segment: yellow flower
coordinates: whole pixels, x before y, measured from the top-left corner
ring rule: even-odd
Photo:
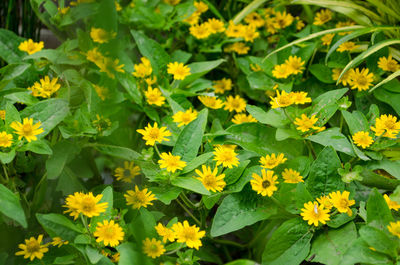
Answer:
[[[387,57],[380,57],[378,63],[378,67],[385,71],[395,72],[396,71],[400,69],[400,66],[397,61],[393,59],[391,55]]]
[[[345,42],[340,45],[339,46],[336,50],[336,51],[341,52],[348,51],[352,51],[360,46],[358,44],[357,46],[354,42],[348,41],[349,42]]]
[[[114,32],[108,32],[105,30],[100,28],[96,28],[92,27],[90,32],[90,36],[94,42],[101,43],[107,43],[108,41],[116,36],[116,33]]]
[[[397,211],[400,209],[400,204],[399,204],[395,201],[391,200],[388,195],[384,194],[383,196],[389,208],[389,209]]]
[[[371,136],[369,136],[369,132],[361,131],[360,131],[356,133],[352,136],[352,138],[354,142],[357,146],[361,146],[362,148],[366,148],[368,147],[374,142]]]
[[[190,75],[190,68],[182,63],[176,62],[172,63],[172,62],[167,65],[168,68],[167,71],[169,74],[173,74],[175,80],[184,80],[186,76]]]
[[[214,109],[219,109],[223,107],[224,105],[225,104],[221,100],[216,97],[208,96],[198,96],[198,98],[202,103],[204,105],[209,108]]]
[[[200,14],[197,12],[195,12],[188,17],[183,20],[183,22],[185,22],[191,25],[193,25],[197,24],[200,18]]]
[[[257,72],[262,71],[261,67],[257,64],[252,64],[251,62],[250,67],[250,69],[255,72]]]
[[[94,234],[95,237],[97,237],[96,242],[103,242],[104,245],[114,247],[120,244],[120,241],[122,241],[124,236],[124,233],[122,229],[119,224],[115,223],[114,224],[114,220],[109,221],[104,219],[103,223],[98,222]]]
[[[390,222],[390,226],[389,224],[387,227],[390,233],[398,237],[399,239],[400,237],[400,221],[396,221],[398,222]]]
[[[282,176],[283,178],[285,183],[295,183],[304,182],[303,178],[298,171],[294,170],[289,168],[288,170],[287,168],[282,172]]]
[[[44,132],[43,128],[38,128],[42,125],[40,121],[35,124],[33,124],[33,118],[24,118],[22,123],[15,121],[13,121],[10,125],[10,127],[14,129],[15,133],[19,135],[18,139],[20,140],[23,136],[28,142],[34,141],[38,140],[37,139],[36,135],[38,135]]]
[[[67,14],[70,9],[70,7],[66,7],[62,8],[58,7],[58,12],[62,15],[63,15]]]
[[[226,183],[224,180],[225,174],[222,174],[218,175],[218,167],[213,170],[209,167],[202,165],[202,172],[196,168],[195,172],[201,177],[197,177],[202,183],[207,190],[215,192],[221,192],[226,185]]]
[[[194,37],[198,39],[202,39],[206,38],[210,36],[211,32],[207,23],[202,23],[204,24],[193,25],[189,28],[190,34],[194,36]]]
[[[122,73],[126,72],[122,69],[125,65],[123,64],[119,65],[119,59],[112,60],[114,59],[107,57],[105,57],[101,63],[102,64],[96,65],[100,68],[100,72],[105,72],[109,77],[113,79],[115,78],[115,73],[114,75],[113,71]]]
[[[241,24],[235,25],[232,20],[230,20],[228,26],[228,27],[225,32],[226,37],[237,38],[241,37],[244,29],[244,25]]]
[[[166,3],[170,5],[175,5],[179,4],[181,0],[163,0],[164,3]]]
[[[263,26],[265,22],[263,18],[257,13],[255,12],[253,12],[249,14],[244,18],[244,21],[248,24],[258,28]]]
[[[322,205],[318,205],[318,203],[309,201],[309,202],[305,203],[303,208],[300,210],[302,211],[300,215],[303,216],[303,220],[308,221],[308,224],[311,225],[318,227],[319,223],[324,224],[326,224],[326,221],[330,221],[329,210],[324,208]]]
[[[87,60],[92,62],[96,64],[97,66],[102,65],[103,61],[105,57],[103,56],[101,52],[99,52],[97,47],[94,48],[90,50],[86,53],[86,58]]]
[[[147,91],[144,92],[147,102],[150,105],[162,106],[165,102],[166,98],[162,95],[161,91],[157,88],[152,89],[151,86],[149,86]]]
[[[41,243],[43,238],[43,234],[40,234],[37,239],[33,237],[30,237],[30,239],[25,239],[25,244],[19,244],[18,247],[22,250],[15,253],[17,255],[24,255],[25,260],[26,259],[30,259],[31,261],[37,258],[41,260],[46,252],[48,252],[48,249],[46,245],[42,245]]]
[[[322,25],[331,20],[332,18],[332,12],[328,9],[323,9],[319,12],[316,13],[313,24],[316,25]]]
[[[111,256],[111,261],[115,263],[119,262],[120,258],[120,253],[116,253]]]
[[[272,73],[273,77],[281,79],[282,78],[287,78],[291,73],[291,71],[287,64],[282,64],[278,65],[275,65],[273,71],[272,69]]]
[[[235,166],[235,167],[239,165],[239,159],[237,158],[237,154],[234,149],[228,146],[223,145],[221,146],[217,146],[213,152],[214,156],[215,156],[213,160],[217,161],[216,164],[217,166],[222,164],[223,167],[233,168],[231,167]]]
[[[245,43],[241,42],[236,42],[232,44],[227,46],[224,48],[224,52],[236,52],[238,54],[242,55],[247,54],[250,49],[250,47],[246,46]]]
[[[250,115],[242,114],[237,114],[232,118],[232,122],[235,124],[249,123],[253,122],[257,122],[257,121],[253,116],[249,114]]]
[[[198,114],[196,110],[192,110],[191,108],[183,112],[184,111],[180,111],[176,113],[172,116],[174,122],[178,123],[178,127],[180,127],[188,124],[194,120],[196,119]]]
[[[206,12],[208,9],[208,5],[201,1],[196,2],[198,1],[194,2],[194,5],[196,8],[197,9],[196,12],[201,13],[199,14]]]
[[[175,234],[173,230],[164,226],[164,225],[160,223],[159,222],[155,228],[159,236],[163,237],[163,241],[164,243],[168,241],[167,240],[171,242],[174,242],[176,238]]]
[[[165,137],[171,136],[171,132],[167,130],[167,128],[166,127],[162,127],[158,128],[158,124],[154,122],[154,127],[152,127],[149,123],[145,129],[138,129],[137,132],[143,135],[143,140],[147,141],[146,142],[146,145],[149,145],[154,146],[156,142],[160,143],[163,141],[169,141],[169,139]]]
[[[350,69],[349,72],[350,80],[349,84],[351,85],[351,89],[358,89],[358,91],[368,90],[369,87],[373,85],[372,83],[374,79],[374,77],[373,73],[369,73],[369,69],[367,68],[363,68],[360,72],[359,68],[354,69]]]
[[[155,76],[151,77],[149,77],[145,79],[146,84],[149,86],[151,86],[157,82],[157,77]]]
[[[118,179],[116,180],[123,181],[129,183],[131,183],[135,176],[139,175],[140,174],[140,170],[139,166],[134,166],[134,162],[133,161],[129,162],[130,161],[126,161],[124,162],[124,166],[123,168],[121,167],[116,168],[115,171],[114,176]]]
[[[325,208],[329,210],[334,206],[332,204],[329,197],[324,195],[318,198],[317,199],[317,200],[323,208]]]
[[[38,42],[34,42],[32,41],[34,40],[30,39],[26,41],[21,42],[18,48],[19,50],[27,52],[30,55],[35,53],[43,49],[44,45],[43,41]]]
[[[6,112],[5,110],[0,110],[0,119],[5,120]]]
[[[13,137],[12,135],[7,133],[6,131],[2,131],[1,133],[0,131],[0,147],[10,147],[12,145],[13,141]]]
[[[250,183],[251,185],[253,190],[257,192],[257,194],[261,194],[262,196],[266,196],[271,197],[273,194],[277,189],[276,184],[278,184],[277,177],[278,176],[274,175],[274,171],[270,170],[266,171],[265,169],[261,169],[262,177],[255,173],[252,174],[252,180],[251,178]]]
[[[145,57],[142,57],[141,59],[141,63],[139,64],[134,64],[134,66],[135,72],[132,73],[134,76],[140,78],[144,78],[151,75],[153,70],[151,65],[150,60]]]
[[[153,238],[151,240],[148,238],[147,238],[142,242],[143,248],[143,252],[148,256],[154,259],[160,256],[165,253],[166,250],[162,244],[162,242]]]
[[[40,84],[39,82],[35,82],[33,86],[29,88],[28,89],[32,91],[32,95],[36,97],[38,97],[49,98],[49,97],[60,89],[61,85],[57,83],[58,79],[59,78],[53,78],[50,80],[49,76],[45,76],[44,78],[40,79]]]
[[[306,92],[291,92],[290,94],[293,98],[294,104],[303,104],[310,103],[312,102],[311,98],[307,97],[308,93]]]
[[[255,26],[249,25],[250,26],[245,26],[244,30],[242,34],[242,38],[243,37],[245,41],[250,42],[254,42],[254,39],[258,38],[260,35]]]
[[[94,85],[95,90],[100,99],[103,101],[107,98],[109,92],[107,87],[100,86],[98,85]]]
[[[277,155],[274,153],[270,154],[272,155],[266,155],[265,157],[261,157],[259,161],[261,165],[261,167],[269,169],[273,169],[274,168],[280,164],[282,164],[288,159],[286,158],[285,158],[283,153],[281,153]]]
[[[337,28],[339,28],[349,26],[355,25],[356,24],[352,21],[342,21],[338,22],[335,26]],[[350,32],[340,32],[337,34],[342,35],[346,35],[351,33],[353,31],[348,31]]]
[[[350,71],[347,71],[342,77],[339,83],[344,84],[342,85],[347,86],[347,84],[350,84],[351,80]],[[336,69],[332,69],[332,79],[336,81],[337,81],[342,71],[342,69],[340,69],[334,68]]]
[[[304,113],[303,115],[302,113],[301,118],[296,118],[294,122],[295,125],[297,125],[297,130],[299,130],[303,132],[306,132],[310,130],[311,129],[319,129],[319,127],[315,126],[315,124],[318,120],[318,118],[316,118],[316,115],[312,115],[309,119]]]
[[[195,226],[196,225],[190,226],[187,221],[184,221],[183,224],[179,222],[175,224],[172,226],[172,230],[175,232],[178,244],[179,243],[186,243],[187,247],[192,248],[194,248],[198,250],[201,245],[202,247],[202,243],[200,239],[205,236],[205,231],[200,231],[199,227]]]
[[[295,75],[303,72],[305,62],[299,57],[295,56],[289,56],[289,57],[286,61],[285,59],[285,64],[286,64],[290,73],[291,74],[295,74]]]
[[[215,89],[214,92],[217,93],[222,94],[227,91],[230,91],[232,88],[232,80],[228,78],[224,78],[220,80],[217,80],[213,81],[213,88]]]
[[[334,33],[328,33],[330,34],[325,34],[321,39],[323,45],[328,46],[330,45],[335,35]]]
[[[92,121],[93,126],[94,126],[99,133],[100,133],[105,130],[106,130],[111,126],[111,122],[110,119],[106,118],[105,119],[103,115],[96,114],[96,119]]]
[[[276,12],[275,15],[274,21],[274,25],[276,29],[283,29],[289,26],[293,23],[294,19],[294,17],[290,14],[288,13],[287,15],[286,11],[282,11],[284,12]]]
[[[400,130],[400,120],[398,123],[397,121],[397,117],[393,116],[389,114],[389,115],[384,114],[375,120],[375,127],[371,126],[371,130],[374,131],[376,136],[381,136],[383,133],[383,137],[394,138],[392,139],[396,138],[396,137]]]
[[[116,1],[114,1],[116,10],[118,12],[122,10],[122,8],[120,4]]]
[[[209,18],[205,23],[208,27],[209,33],[211,34],[220,33],[225,31],[224,23],[222,21],[215,18]]]
[[[226,99],[225,105],[224,109],[229,111],[231,112],[235,111],[241,113],[239,112],[243,112],[246,108],[246,101],[238,95],[234,96],[236,97],[230,96],[229,95]]]
[[[296,17],[297,22],[296,25],[296,30],[299,31],[304,28],[305,24],[303,20],[299,19],[299,17]]]
[[[156,200],[156,198],[154,194],[146,188],[142,190],[139,189],[137,185],[135,185],[135,191],[131,190],[128,190],[126,194],[124,194],[125,200],[126,198],[127,205],[132,205],[133,210],[134,209],[138,209],[142,207],[147,208],[148,205],[153,205],[152,201]]]
[[[174,173],[177,170],[181,170],[186,166],[186,162],[185,161],[181,161],[181,157],[172,155],[170,151],[169,153],[163,152],[160,156],[161,159],[157,162],[160,164],[160,168],[166,168],[167,171],[170,172]]]
[[[98,216],[103,212],[105,212],[108,206],[108,202],[99,203],[103,196],[104,195],[100,194],[95,197],[91,191],[87,194],[75,192],[73,195],[69,195],[66,200],[66,204],[67,205],[63,206],[69,209],[63,213],[70,212],[70,215],[76,219],[80,212],[81,213],[89,217]]]
[[[56,246],[59,248],[63,245],[66,245],[70,243],[66,240],[61,239],[63,238],[57,237],[55,237],[51,240],[53,240],[51,243],[51,245]]]
[[[270,100],[271,108],[273,109],[282,107],[286,107],[291,105],[294,103],[293,98],[290,93],[286,93],[283,89],[280,94],[278,89],[276,92],[277,93],[276,97],[270,97],[271,101]]]
[[[349,207],[355,204],[355,200],[349,200],[349,195],[351,194],[347,191],[343,191],[343,193],[342,193],[339,191],[335,192],[331,192],[329,195],[332,205],[341,213],[346,213],[349,215],[347,216],[352,216],[352,211]]]

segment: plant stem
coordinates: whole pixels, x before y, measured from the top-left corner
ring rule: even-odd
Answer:
[[[189,208],[188,210],[182,202],[181,203],[179,199],[176,200],[178,203],[185,211],[199,226],[201,226],[201,222],[189,211]]]
[[[182,192],[179,196],[183,202],[184,202],[186,206],[192,209],[195,209],[199,207],[197,206],[191,202],[189,198],[187,198],[187,196],[183,193]]]
[[[294,121],[288,114],[286,108],[282,108],[284,112],[287,117],[291,122],[292,123],[294,123]]]
[[[154,144],[154,148],[159,157],[161,158],[161,155],[156,144]]]
[[[215,241],[213,242],[226,245],[230,245],[235,246],[241,248],[245,248],[246,246],[242,244],[229,240],[221,239],[212,239],[212,241]]]
[[[8,184],[9,178],[6,166],[3,164],[2,165],[5,177],[6,184],[7,182]]]
[[[93,236],[88,226],[86,216],[84,218],[83,214],[80,214],[80,215],[82,222],[86,229],[89,235],[89,236],[93,238]]]
[[[310,141],[306,140],[304,140],[306,144],[314,159],[316,159],[316,154]]]

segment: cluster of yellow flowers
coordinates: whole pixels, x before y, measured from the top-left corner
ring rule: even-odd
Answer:
[[[98,47],[96,47],[92,49],[87,51],[86,55],[86,59],[91,62],[95,64],[100,70],[100,72],[103,72],[107,74],[110,78],[114,79],[115,77],[115,72],[124,73],[126,71],[122,68],[126,65],[123,64],[119,64],[119,59],[115,59],[108,57],[104,56],[98,49]],[[105,39],[95,39],[98,41],[94,41],[100,43],[108,42],[108,38],[103,38]],[[102,40],[102,42],[99,41]]]
[[[280,79],[289,77],[291,75],[295,75],[300,74],[303,72],[304,68],[304,63],[305,63],[300,57],[294,56],[289,56],[288,60],[287,58],[284,63],[279,65],[275,65],[274,69],[273,69],[272,73],[274,77]]]
[[[293,92],[287,93],[287,92],[283,90],[280,93],[278,89],[276,92],[276,96],[274,97],[270,96],[271,102],[270,100],[271,107],[272,109],[286,107],[290,106],[294,104],[299,105],[307,104],[312,102],[312,99],[309,97],[307,92]]]
[[[33,123],[33,118],[24,118],[22,123],[17,121],[13,121],[10,125],[11,128],[14,129],[14,133],[18,135],[18,140],[24,138],[29,142],[38,140],[36,136],[44,132],[43,128],[40,128],[41,124],[41,122],[40,121],[34,124]],[[6,147],[4,148],[10,147],[13,143],[13,135],[8,133],[7,131],[4,131],[0,132],[0,147]]]
[[[25,239],[25,244],[19,244],[19,248],[22,249],[14,254],[24,256],[25,259],[30,259],[32,262],[35,258],[40,259],[42,259],[45,253],[49,251],[49,245],[56,246],[59,248],[64,245],[69,244],[69,242],[65,240],[63,240],[59,237],[55,237],[49,242],[45,244],[42,244],[43,238],[43,234],[39,234],[38,238],[30,237],[29,239]]]
[[[40,84],[39,82],[35,82],[33,86],[32,86],[27,89],[32,91],[32,95],[36,97],[50,98],[53,94],[59,90],[61,86],[58,82],[57,84],[58,79],[57,77],[53,78],[50,80],[49,76],[45,76],[45,78],[41,79],[40,80]]]

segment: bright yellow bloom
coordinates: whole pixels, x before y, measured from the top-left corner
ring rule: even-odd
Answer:
[[[26,259],[30,259],[31,261],[37,258],[41,260],[46,252],[48,252],[48,250],[47,245],[42,245],[41,243],[43,238],[43,234],[40,234],[37,239],[33,237],[30,237],[30,239],[25,239],[25,244],[19,244],[18,247],[22,250],[17,252],[16,251],[15,255],[24,255],[25,260]]]
[[[369,132],[360,131],[356,133],[352,136],[352,138],[354,142],[357,146],[361,146],[362,148],[366,148],[368,147],[374,142],[371,136],[369,136]]]
[[[223,107],[224,105],[223,101],[217,98],[218,97],[206,96],[198,96],[198,98],[203,104],[204,105],[209,108],[214,109],[219,109]]]
[[[395,201],[391,200],[388,195],[384,194],[383,196],[389,208],[389,209],[397,211],[400,209],[400,204],[399,204]]]
[[[5,120],[6,112],[5,110],[0,110],[0,119]]]
[[[257,72],[262,71],[261,67],[257,64],[252,64],[251,62],[250,67],[250,69],[255,72]]]
[[[147,208],[148,205],[153,205],[152,201],[156,200],[156,198],[154,194],[146,188],[142,190],[139,189],[137,185],[135,185],[135,191],[131,190],[128,190],[126,194],[124,194],[125,200],[126,198],[127,205],[132,205],[133,210],[134,209],[139,209],[142,207]]]
[[[170,172],[174,173],[177,170],[181,170],[186,166],[186,162],[185,161],[181,161],[181,157],[172,155],[170,151],[169,153],[163,152],[160,156],[161,159],[157,162],[160,164],[160,168],[166,168],[167,171]]]
[[[308,93],[306,92],[291,92],[290,94],[293,98],[294,104],[302,104],[311,103],[312,101],[310,97],[307,97]]]
[[[185,220],[183,224],[179,222],[175,224],[172,226],[172,230],[175,232],[178,244],[179,243],[186,243],[187,247],[192,248],[194,248],[198,250],[201,245],[202,247],[202,243],[200,239],[205,236],[205,231],[200,231],[199,227],[195,226],[196,225],[190,226],[189,223]]]
[[[86,59],[94,63],[98,66],[102,64],[105,57],[103,56],[101,52],[99,52],[97,47],[94,48],[90,50],[86,53]]]
[[[120,259],[120,253],[116,252],[118,253],[113,254],[111,257],[111,261],[115,263],[118,263]]]
[[[342,85],[347,86],[347,84],[350,84],[351,80],[351,78],[350,71],[347,71],[342,77],[339,83],[344,84]],[[334,68],[336,69],[332,69],[332,79],[336,81],[337,81],[342,71],[342,69],[340,69]]]
[[[329,197],[324,195],[318,198],[317,199],[317,200],[323,208],[325,208],[329,210],[333,207],[333,206]]]
[[[100,86],[98,85],[94,85],[95,90],[100,99],[103,101],[106,99],[109,93],[109,91],[107,87]]]
[[[399,239],[400,237],[400,221],[396,221],[398,222],[390,222],[390,226],[389,224],[387,227],[390,233],[398,237]]]
[[[294,19],[294,18],[289,12],[287,15],[286,11],[282,11],[284,12],[276,12],[275,15],[274,21],[274,25],[276,29],[283,29],[289,26],[293,23]]]
[[[151,77],[149,77],[145,79],[146,84],[149,86],[151,86],[157,82],[157,77],[155,76]]]
[[[143,252],[148,256],[154,259],[160,256],[165,253],[166,250],[162,244],[162,242],[153,238],[151,240],[148,238],[147,238],[142,242],[143,248]]]
[[[338,22],[335,26],[337,28],[339,28],[349,26],[355,25],[355,22],[351,21],[342,21]],[[338,34],[343,36],[344,35],[350,34],[353,31],[348,31],[350,32],[339,32]]]
[[[242,36],[244,29],[244,25],[241,24],[235,25],[232,20],[228,22],[230,23],[229,24],[228,27],[225,32],[226,36],[229,37],[234,38],[238,38]]]
[[[230,91],[232,88],[232,80],[228,78],[224,78],[220,80],[217,80],[213,81],[213,88],[215,89],[214,92],[217,93],[222,94],[227,91]]]
[[[400,69],[400,66],[397,61],[393,59],[391,55],[387,56],[389,57],[380,57],[378,63],[378,67],[385,71],[395,72]]]
[[[229,95],[226,99],[225,105],[224,109],[230,111],[228,112],[232,112],[234,111],[239,112],[239,113],[244,111],[246,107],[246,101],[238,95],[234,96],[236,97],[230,96]]]
[[[232,118],[232,122],[235,124],[249,123],[253,122],[257,122],[257,121],[253,116],[249,114],[250,115],[242,114],[237,114]]]
[[[242,55],[247,54],[250,49],[250,47],[246,46],[246,44],[242,42],[236,42],[232,44],[227,46],[224,48],[224,52],[236,52],[238,54]]]
[[[158,128],[158,124],[154,123],[153,128],[150,123],[143,129],[138,129],[137,132],[143,135],[143,140],[147,141],[146,142],[146,145],[149,145],[154,146],[156,142],[160,143],[163,141],[169,141],[169,139],[165,137],[171,136],[171,132],[167,130],[167,127],[162,127]]]
[[[325,34],[321,39],[323,45],[328,46],[330,45],[335,35],[334,33],[328,33],[330,34]]]
[[[94,236],[98,238],[96,238],[96,242],[103,242],[104,245],[114,247],[120,244],[120,241],[122,241],[124,236],[124,233],[122,229],[119,224],[115,223],[114,224],[114,220],[109,221],[104,219],[103,223],[98,222],[94,234]]]
[[[224,23],[222,21],[215,18],[209,18],[205,23],[208,27],[210,34],[220,33],[225,31]]]
[[[121,69],[126,65],[122,64],[119,65],[119,59],[112,60],[114,59],[107,57],[105,57],[101,63],[97,65],[100,69],[100,72],[105,72],[109,77],[113,79],[115,78],[115,73],[114,75],[113,71],[122,73],[126,73],[124,69]]]
[[[172,63],[172,62],[167,65],[167,71],[169,74],[173,74],[175,80],[183,80],[187,77],[186,76],[190,75],[190,68],[182,63],[176,62]]]
[[[94,42],[101,43],[107,43],[110,39],[115,38],[116,34],[115,32],[108,32],[105,30],[100,28],[96,28],[92,27],[90,32],[90,36]]]
[[[235,166],[235,167],[239,165],[239,159],[237,158],[237,154],[234,149],[228,146],[222,145],[216,147],[213,153],[215,157],[214,158],[213,160],[217,161],[216,164],[217,166],[222,164],[223,167],[226,167],[231,168]]]
[[[69,213],[70,216],[74,217],[74,221],[75,220],[79,217],[80,212],[78,208],[79,203],[79,199],[83,193],[81,192],[76,192],[72,195],[68,195],[65,201],[65,205],[62,206],[68,208],[67,210],[62,213]]]
[[[141,59],[141,63],[139,64],[134,64],[134,68],[135,72],[131,73],[136,77],[141,78],[144,78],[151,75],[153,70],[151,65],[150,60],[145,57],[142,57]]]
[[[196,110],[192,110],[191,108],[183,112],[184,111],[180,111],[176,113],[172,116],[174,122],[177,123],[178,123],[178,127],[180,127],[188,124],[194,120],[196,119],[198,114]]]
[[[288,69],[290,72],[290,74],[294,74],[295,75],[303,72],[305,63],[300,57],[294,56],[289,56],[289,58],[285,60],[285,64],[287,65]]]
[[[194,12],[193,14],[183,20],[183,22],[185,22],[191,25],[199,24],[198,23],[198,22],[200,18],[200,14],[198,12]]]
[[[68,208],[64,213],[70,212],[70,215],[74,217],[75,220],[78,217],[80,213],[89,217],[98,216],[103,212],[105,212],[108,206],[108,202],[99,203],[103,196],[102,194],[95,196],[90,192],[86,194],[80,192],[76,192],[72,195],[69,195],[66,199],[66,205],[62,206]]]
[[[349,84],[351,85],[351,89],[358,89],[358,91],[368,90],[370,86],[374,85],[372,83],[374,79],[374,75],[373,73],[369,73],[369,69],[367,68],[363,68],[360,72],[359,68],[354,69],[350,69],[349,72],[350,80]]]
[[[170,5],[175,5],[179,4],[181,0],[163,0],[164,3],[166,3]]]
[[[50,98],[52,94],[53,94],[59,90],[61,86],[58,82],[57,84],[58,79],[57,77],[50,80],[49,76],[45,76],[44,78],[40,79],[40,84],[39,82],[35,82],[33,86],[29,88],[28,89],[32,91],[32,95],[36,97]]]
[[[164,225],[160,223],[159,222],[155,228],[159,236],[163,237],[163,242],[166,243],[167,241],[174,242],[176,238],[176,236],[173,230],[164,226]]]
[[[150,105],[162,106],[165,102],[166,98],[162,95],[161,91],[157,88],[151,88],[151,86],[149,86],[147,91],[144,92],[147,102]]]
[[[355,43],[351,41],[346,41],[348,42],[345,42],[340,45],[339,46],[339,47],[335,50],[339,52],[352,51],[357,48],[361,46],[355,44]]]
[[[262,177],[255,173],[252,174],[252,180],[251,178],[250,183],[251,185],[253,190],[257,192],[257,194],[261,194],[262,196],[266,196],[271,197],[273,194],[277,189],[276,184],[278,184],[277,177],[278,176],[274,175],[274,171],[270,170],[266,171],[265,169],[261,169]]]
[[[44,45],[43,41],[38,42],[34,42],[32,41],[34,40],[30,39],[26,41],[21,42],[18,48],[19,50],[27,52],[30,55],[35,53],[43,49]]]
[[[221,192],[226,185],[226,183],[224,180],[225,174],[222,174],[218,175],[218,167],[213,170],[209,167],[202,165],[202,172],[196,168],[195,172],[201,177],[197,177],[202,183],[207,190],[215,192]]]
[[[299,19],[299,17],[296,17],[297,22],[296,25],[296,30],[299,31],[304,28],[305,24],[303,20]]]
[[[351,194],[347,191],[343,191],[343,193],[342,193],[339,191],[335,192],[331,192],[329,195],[332,205],[341,213],[346,213],[349,215],[347,216],[352,216],[352,211],[349,207],[355,204],[355,200],[349,200],[349,195]]]
[[[285,158],[283,153],[281,153],[277,155],[274,153],[270,154],[272,155],[266,155],[265,157],[261,157],[259,161],[259,162],[263,168],[272,169],[279,165],[279,164],[283,164],[286,160],[287,162],[287,158]]]
[[[294,170],[289,168],[288,170],[287,168],[282,172],[282,176],[283,178],[285,183],[295,183],[304,182],[303,178],[298,171]]]
[[[310,202],[305,203],[303,208],[300,210],[302,211],[300,215],[303,216],[303,220],[308,221],[308,224],[311,225],[318,227],[319,223],[324,224],[326,224],[326,221],[330,221],[329,210],[324,208],[321,204],[319,206],[317,202],[308,201]]]
[[[207,23],[203,23],[201,24],[193,25],[189,28],[190,34],[194,36],[195,38],[200,39],[204,39],[210,36],[211,32]]]
[[[299,130],[303,132],[306,132],[312,129],[318,130],[320,128],[314,125],[318,120],[318,118],[316,118],[316,115],[312,115],[309,119],[304,113],[303,115],[302,113],[301,118],[296,118],[294,122],[295,125],[297,125],[297,130]]]
[[[332,12],[328,9],[323,9],[320,11],[316,13],[313,24],[316,25],[322,25],[331,20],[332,18]]]
[[[251,12],[253,13],[248,14],[244,19],[245,22],[250,25],[258,28],[263,26],[265,22],[263,18],[257,13],[255,12]]]
[[[38,135],[44,132],[43,128],[38,128],[42,125],[40,121],[35,124],[33,124],[33,118],[24,118],[22,123],[15,121],[13,121],[10,125],[10,127],[14,129],[15,133],[19,135],[18,139],[20,140],[23,136],[28,142],[34,141],[38,140],[37,139],[36,135]]]
[[[51,243],[51,245],[56,246],[59,248],[64,245],[70,244],[69,243],[69,241],[65,240],[61,239],[63,238],[57,237],[55,237],[51,240],[53,240]]]
[[[208,5],[201,1],[196,2],[195,0],[194,5],[196,8],[197,9],[196,12],[200,13],[200,14],[205,12],[209,9],[208,6]]]
[[[277,95],[275,96],[277,97],[270,97],[271,101],[270,100],[271,107],[272,109],[290,106],[290,105],[294,104],[294,100],[290,93],[286,93],[283,89],[280,94],[279,90],[276,90]]]
[[[254,39],[258,38],[260,35],[255,26],[249,25],[250,26],[245,26],[244,30],[242,34],[242,38],[243,37],[245,41],[250,42],[254,42]]]
[[[105,119],[103,115],[96,114],[96,120],[95,118],[92,122],[92,124],[96,129],[99,133],[100,133],[105,130],[106,130],[110,127],[112,123],[111,123],[110,119],[106,118]]]
[[[288,66],[287,64],[281,64],[279,65],[275,65],[273,71],[272,69],[272,73],[273,77],[280,79],[282,78],[286,78],[291,74],[291,70]]]
[[[396,138],[396,137],[400,130],[400,120],[398,123],[397,121],[397,117],[393,116],[389,114],[389,115],[384,114],[375,120],[375,127],[371,126],[371,130],[374,131],[376,136],[381,136],[383,133],[383,137],[394,138],[392,139]]]
[[[12,145],[13,141],[13,137],[12,135],[7,133],[6,131],[2,131],[1,133],[0,131],[0,147],[10,147]]]
[[[140,174],[140,170],[139,166],[134,166],[134,162],[133,161],[129,162],[130,161],[126,161],[124,162],[124,166],[123,168],[121,167],[116,168],[115,171],[114,175],[117,179],[117,180],[129,183],[133,182],[132,181],[135,177],[136,176]]]

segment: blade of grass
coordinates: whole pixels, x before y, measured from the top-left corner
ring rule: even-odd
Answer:
[[[393,73],[383,80],[369,90],[369,93],[373,92],[375,89],[381,86],[398,77],[399,75],[400,77],[400,70],[397,71]]]
[[[269,0],[254,0],[248,5],[240,12],[237,14],[233,20],[234,25],[235,24],[238,24],[242,19],[255,10],[260,6]]]

